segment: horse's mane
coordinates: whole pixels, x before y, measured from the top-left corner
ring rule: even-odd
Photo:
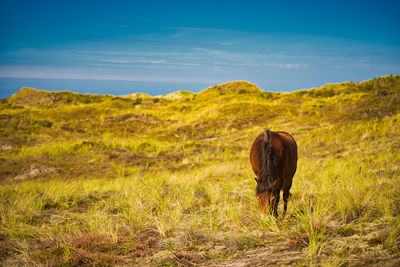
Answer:
[[[267,159],[270,160],[275,160],[271,158],[273,157],[272,153],[268,153],[268,151],[272,152],[272,143],[270,142],[271,138],[271,132],[269,129],[263,132],[263,136],[261,144],[261,156],[259,159],[260,173],[259,178],[259,182],[256,188],[256,193],[259,194],[264,192],[272,187],[272,181],[270,181],[271,178],[269,173],[268,172]]]

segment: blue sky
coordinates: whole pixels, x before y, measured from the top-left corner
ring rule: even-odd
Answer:
[[[76,92],[121,95],[136,92],[142,92],[154,95],[180,90],[199,91],[213,85],[229,81],[246,80],[257,85],[266,91],[289,91],[320,86],[329,83],[348,81],[358,82],[380,76],[400,73],[400,1],[286,1],[208,1],[117,1],[30,1],[0,0],[0,98],[8,97],[24,86],[47,90],[68,90]]]

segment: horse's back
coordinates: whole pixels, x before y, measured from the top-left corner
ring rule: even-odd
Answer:
[[[279,135],[282,142],[282,146],[284,147],[285,153],[288,153],[291,160],[297,162],[297,144],[294,138],[289,134],[281,131],[276,133]]]
[[[257,177],[259,177],[260,166],[259,166],[261,154],[262,145],[263,141],[263,137],[264,133],[260,133],[262,134],[259,134],[253,143],[251,147],[250,156],[250,160],[252,167],[253,170]]]
[[[282,144],[283,155],[282,155],[284,160],[283,173],[282,175],[285,181],[284,180],[285,187],[290,187],[287,189],[290,189],[292,181],[292,179],[297,169],[298,151],[297,144],[294,138],[289,134],[285,132],[277,132],[277,133]]]
[[[291,175],[291,173],[293,177],[297,167],[297,146],[296,142],[293,137],[289,134],[281,131],[275,132],[270,131],[273,140],[269,140],[273,143],[273,146],[279,156],[285,158],[285,163],[283,167],[285,172],[285,176]],[[260,160],[262,153],[262,146],[265,141],[265,137],[266,133],[262,131],[262,133],[258,135],[252,145],[250,153],[250,159],[253,170],[257,177],[259,176],[260,166]]]

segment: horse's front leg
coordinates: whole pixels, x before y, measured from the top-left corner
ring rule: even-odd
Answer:
[[[284,204],[284,210],[283,217],[285,217],[287,210],[287,208],[288,200],[291,194],[290,195],[289,191],[284,190],[283,196]]]
[[[278,218],[278,205],[280,198],[280,190],[274,190],[273,195],[274,193],[274,197],[272,203],[273,213],[276,218]]]

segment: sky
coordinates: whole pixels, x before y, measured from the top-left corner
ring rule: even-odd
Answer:
[[[329,1],[300,0],[260,1],[211,0],[193,1],[155,0],[137,1],[91,1],[87,0],[51,1],[0,0],[0,98],[9,97],[23,87],[31,87],[42,90],[58,91],[65,90],[83,93],[121,95],[139,92],[156,95],[182,90],[198,92],[210,86],[231,81],[245,80],[255,84],[265,91],[291,91],[321,86],[325,84],[348,81],[358,82],[385,75],[400,74],[400,1],[359,1],[343,0]]]

